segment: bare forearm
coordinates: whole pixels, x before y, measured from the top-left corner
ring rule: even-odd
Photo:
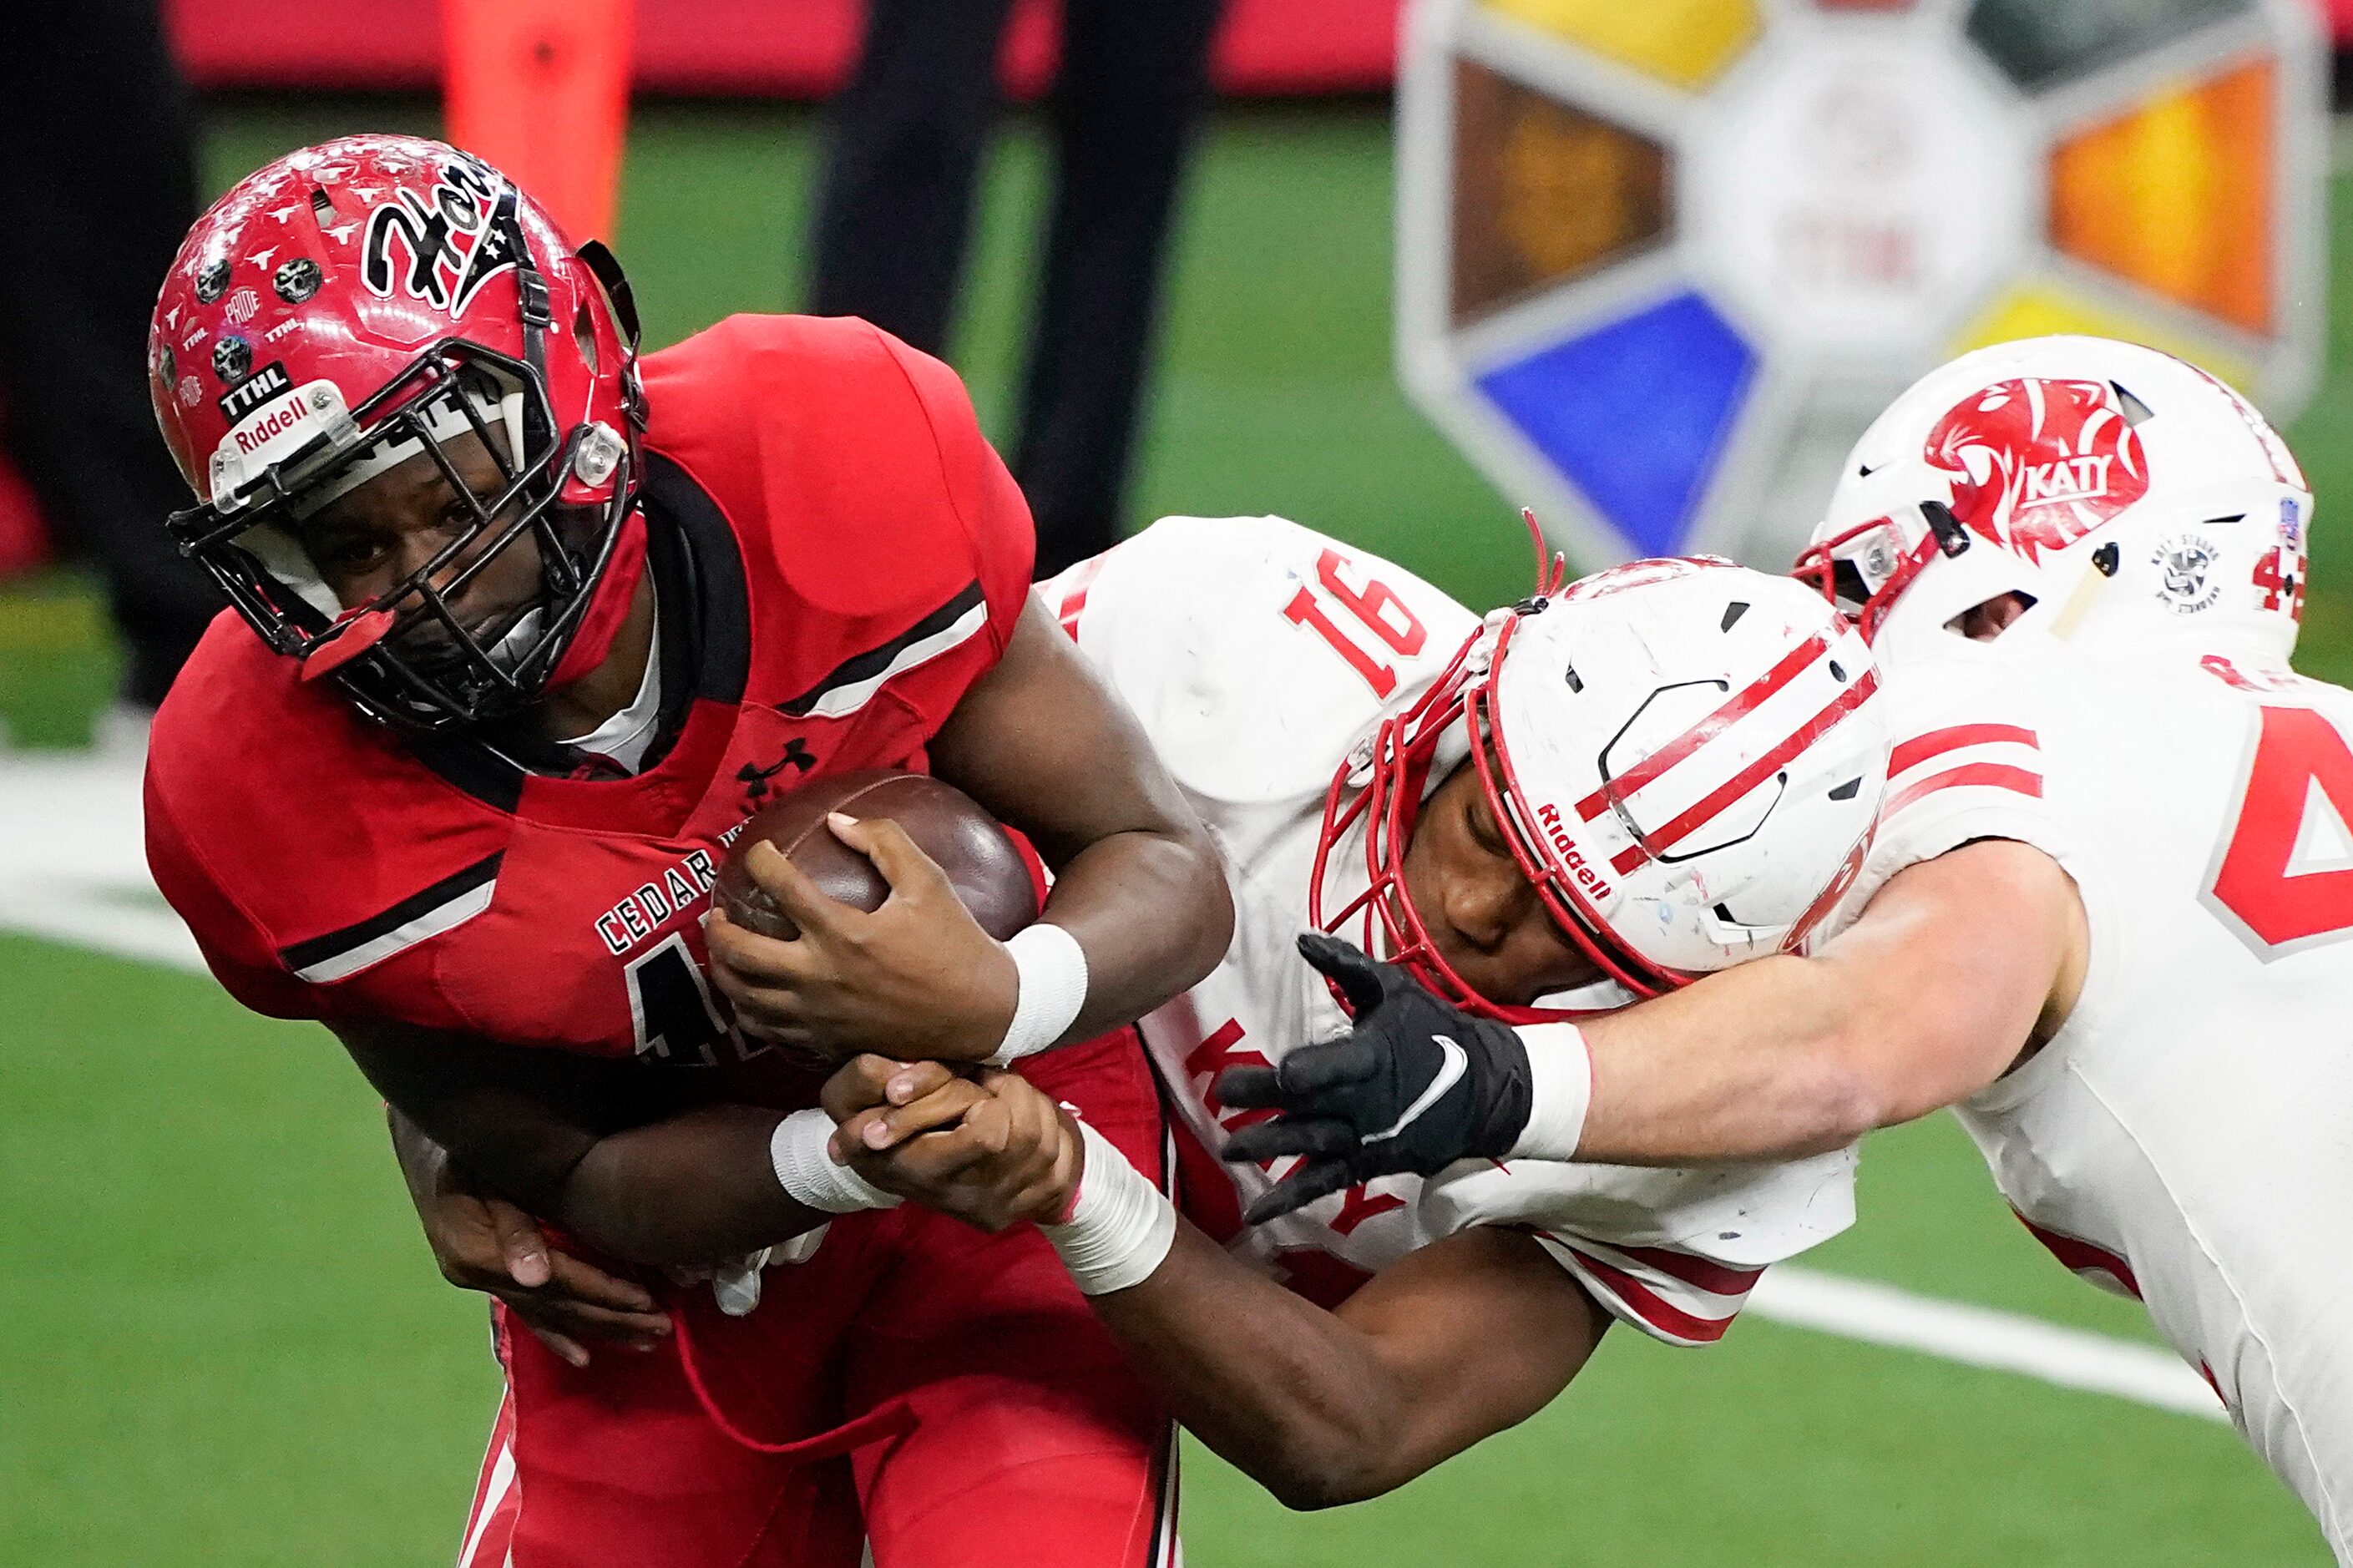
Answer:
[[[1584,1365],[1608,1321],[1589,1298],[1526,1235],[1482,1227],[1437,1242],[1383,1271],[1335,1312],[1327,1312],[1250,1270],[1187,1224],[1158,1269],[1140,1286],[1092,1299],[1100,1318],[1162,1388],[1176,1415],[1213,1448],[1293,1509],[1329,1507],[1383,1494],[1541,1409]]]
[[[1831,993],[1831,978],[1804,959],[1782,957],[1755,962],[1710,978],[1705,988],[1694,987],[1585,1025],[1582,1029],[1591,1059],[1592,1100],[1575,1156],[1591,1162],[1667,1165],[1806,1155],[1840,1147],[1900,1112],[1851,1047],[1852,1009]]]
[[[747,1106],[712,1104],[632,1126],[616,1126],[617,1107],[630,1102],[643,1114],[657,1093],[639,1069],[379,1022],[342,1026],[337,1031],[356,1062],[388,1101],[395,1148],[413,1195],[429,1193],[442,1162],[456,1160],[480,1189],[553,1223],[614,1258],[634,1262],[708,1264],[773,1245],[814,1227],[828,1216],[788,1198],[778,1181],[769,1146],[780,1113]]]
[[[1593,1094],[1575,1157],[1598,1162],[1670,1164],[1795,1156],[1834,1149],[1875,1128],[1911,1120],[1980,1090],[2010,1068],[2033,1039],[2058,1028],[2073,1005],[2088,954],[2088,925],[2072,879],[2042,852],[2013,842],[1986,839],[1907,868],[1890,879],[1854,924],[1811,958],[1780,956],[1738,966],[1586,1026]]]
[[[1078,1040],[1134,1019],[1199,981],[1225,953],[1233,924],[1231,900],[1216,847],[1137,721],[1033,595],[998,666],[967,693],[929,747],[934,772],[1028,836],[1057,877],[1045,913],[1076,938],[1089,962],[1087,1002],[1062,1039]]]
[[[611,1257],[639,1263],[705,1265],[786,1241],[832,1217],[787,1197],[776,1175],[770,1154],[770,1139],[780,1118],[776,1111],[741,1106],[710,1106],[598,1139],[568,1174],[544,1211],[549,1218]]]
[[[1134,1288],[1092,1299],[1096,1312],[1135,1363],[1157,1384],[1176,1417],[1204,1442],[1293,1509],[1331,1506],[1390,1490],[1445,1456],[1419,1458],[1406,1449],[1406,1394],[1362,1331],[1243,1266],[1188,1223],[1181,1225],[1168,1257],[1148,1279]]]
[[[1088,999],[1063,1039],[1083,1040],[1142,1016],[1201,980],[1224,955],[1232,935],[1231,907],[1220,864],[1204,831],[1178,829],[1119,833],[1086,847],[1061,868],[1042,915],[1070,931],[1088,956]]]

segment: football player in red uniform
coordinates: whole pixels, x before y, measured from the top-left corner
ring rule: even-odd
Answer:
[[[871,916],[835,906],[791,944],[730,933],[767,1034],[835,1050],[912,1039],[944,1059],[1003,1059],[1075,1040],[1022,1069],[1156,1169],[1159,1113],[1128,1022],[1201,976],[1226,947],[1231,912],[1213,850],[1131,720],[1031,599],[1029,513],[950,370],[858,321],[738,317],[638,364],[629,294],[601,246],[574,249],[524,194],[470,155],[420,139],[366,135],[295,152],[237,184],[192,230],[160,294],[149,354],[158,421],[200,501],[169,526],[230,597],[156,719],[146,791],[151,867],[228,990],[261,1013],[324,1021],[385,1098],[424,1202],[489,1194],[544,1217],[583,1251],[634,1264],[701,1263],[792,1241],[801,1260],[765,1310],[727,1317],[702,1290],[676,1296],[677,1353],[597,1356],[497,1323],[509,1394],[463,1548],[468,1563],[856,1563],[863,1536],[880,1563],[1139,1563],[1166,1549],[1166,1428],[1035,1236],[986,1237],[888,1202],[824,1156],[818,1075],[747,1044],[712,990],[701,923],[722,848],[764,798],[836,771],[932,767],[1029,837],[1058,875],[1043,922],[1005,944],[987,937],[891,824],[844,826],[896,889]],[[624,1337],[654,1332],[651,1297],[616,1278],[606,1310]],[[543,1256],[503,1293],[527,1306]]]

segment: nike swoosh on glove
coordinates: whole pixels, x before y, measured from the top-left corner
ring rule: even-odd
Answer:
[[[1289,1155],[1303,1156],[1300,1164],[1249,1207],[1244,1219],[1253,1226],[1378,1175],[1400,1173],[1433,1174],[1464,1157],[1503,1158],[1526,1124],[1531,1104],[1531,1071],[1525,1047],[1514,1029],[1466,1012],[1436,995],[1400,966],[1374,961],[1352,944],[1321,933],[1307,933],[1298,942],[1306,962],[1338,984],[1354,1016],[1351,1032],[1335,1040],[1298,1047],[1272,1068],[1230,1068],[1217,1079],[1216,1093],[1229,1106],[1277,1110],[1278,1116],[1234,1134],[1221,1152],[1227,1162],[1261,1163]]]

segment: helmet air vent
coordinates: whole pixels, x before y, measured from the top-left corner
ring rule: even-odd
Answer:
[[[1728,633],[1751,606],[1746,602],[1735,601],[1728,604],[1720,624],[1720,631]]]
[[[2119,384],[2111,381],[2111,387],[2116,393],[2127,424],[2136,428],[2152,417],[2153,412],[2147,404]]]
[[[577,308],[572,328],[575,345],[592,375],[598,371],[598,358],[593,321],[585,299]]]
[[[1834,787],[1828,792],[1830,799],[1842,802],[1855,798],[1859,792],[1862,778],[1858,776]]]
[[[1932,500],[1921,502],[1919,509],[1945,555],[1950,557],[1957,556],[1967,550],[1969,544],[1968,533],[1946,503]]]

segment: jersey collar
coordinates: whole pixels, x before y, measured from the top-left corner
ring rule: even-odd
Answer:
[[[750,618],[741,550],[725,515],[682,467],[658,453],[649,453],[639,503],[647,512],[648,569],[653,579],[662,634],[657,652],[661,687],[660,724],[641,772],[628,777],[562,777],[575,763],[570,750],[511,730],[425,734],[411,742],[418,759],[446,782],[501,812],[556,825],[624,831],[667,831],[681,824],[704,795],[732,734],[750,665]]]

